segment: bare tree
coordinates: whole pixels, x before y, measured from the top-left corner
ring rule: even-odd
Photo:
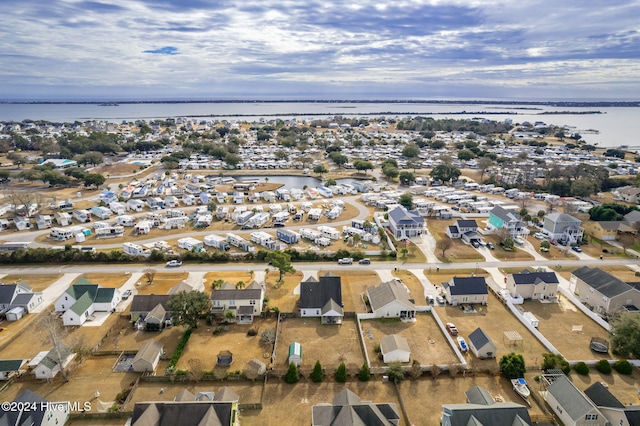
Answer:
[[[68,350],[63,341],[64,337],[67,335],[67,331],[56,316],[50,315],[44,315],[38,322],[38,328],[42,334],[42,342],[53,345],[53,353],[60,366],[60,372],[64,382],[68,382],[68,378],[63,364],[65,359],[68,355]]]
[[[215,378],[222,381],[223,380],[227,377],[227,370],[217,367],[213,369],[213,374]]]
[[[430,373],[432,377],[433,378],[435,379],[441,373],[441,369],[440,368],[437,364],[433,364],[430,368]]]
[[[621,245],[622,245],[624,253],[626,254],[626,250],[635,243],[635,236],[631,234],[627,233],[623,233],[619,236],[618,240]]]
[[[14,206],[16,214],[19,214],[27,217],[31,217],[35,214],[38,214],[44,207],[44,197],[40,191],[10,191],[5,193],[4,199]]]
[[[446,253],[447,250],[453,245],[453,241],[449,238],[443,238],[439,240],[438,240],[436,244],[437,248],[442,251],[442,257],[444,257]]]
[[[261,343],[271,346],[275,343],[276,334],[275,336],[275,330],[271,328],[269,328],[264,330],[261,334]]]
[[[202,379],[204,371],[203,362],[199,359],[195,359],[193,358],[188,360],[189,370],[189,377],[197,383]]]
[[[449,373],[452,379],[456,377],[458,373],[462,371],[462,368],[460,364],[451,364],[447,367],[449,367]]]
[[[259,373],[257,369],[252,367],[249,365],[247,365],[244,370],[244,374],[246,378],[252,381],[256,381],[254,380],[259,376],[258,372]]]
[[[410,377],[416,379],[420,377],[423,373],[423,371],[421,365],[419,361],[414,359],[412,362],[411,367],[408,373]]]
[[[147,281],[148,286],[149,285],[153,284],[154,278],[155,280],[156,270],[152,268],[147,268],[143,270],[143,274]]]

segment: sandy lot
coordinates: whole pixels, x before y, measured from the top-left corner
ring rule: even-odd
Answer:
[[[137,373],[112,373],[111,369],[117,358],[113,356],[99,356],[84,360],[78,367],[69,374],[69,382],[64,384],[60,374],[50,382],[32,379],[26,376],[3,392],[0,397],[3,401],[14,399],[23,389],[28,389],[51,401],[76,401],[83,402],[92,401],[92,412],[100,411],[101,405],[98,401],[105,402],[107,407],[111,406],[117,394],[135,381],[138,375]],[[101,392],[97,402],[93,397],[96,390]]]
[[[215,326],[207,326],[203,324],[193,332],[177,365],[177,369],[184,370],[189,370],[189,359],[199,359],[205,371],[213,370],[216,364],[217,354],[223,350],[230,350],[234,358],[233,364],[227,369],[231,371],[243,371],[246,365],[251,359],[256,358],[267,364],[270,360],[271,350],[260,343],[260,333],[264,330],[270,328],[275,329],[276,317],[267,319],[256,319],[253,324],[231,324],[227,326],[228,330],[214,336],[213,332]],[[258,336],[248,336],[247,331],[251,328],[258,328]],[[269,358],[263,357],[266,352]]]
[[[267,309],[275,308],[276,307],[282,312],[294,312],[299,299],[299,294],[294,294],[294,291],[301,281],[303,277],[302,272],[298,271],[293,274],[285,274],[283,277],[283,282],[278,282],[279,275],[278,270],[274,271],[269,268],[270,270],[265,279],[266,289],[266,297],[268,298]]]
[[[356,371],[361,367],[365,360],[358,338],[355,320],[345,319],[342,325],[322,325],[319,318],[288,318],[280,324],[274,369],[282,374],[286,373],[289,343],[296,342],[302,344],[302,359],[301,370],[304,375],[309,375],[318,359],[328,375],[332,375],[341,362],[345,363],[348,369]]]
[[[458,307],[434,307],[443,322],[451,322],[456,325],[461,335],[468,341],[468,335],[479,327],[488,335],[497,347],[496,359],[479,362],[471,353],[467,353],[467,361],[474,367],[491,369],[497,367],[497,362],[503,355],[513,352],[522,354],[526,365],[540,365],[542,361],[542,353],[547,352],[543,345],[533,336],[493,294],[489,293],[488,306],[477,306],[478,313],[465,313]],[[518,331],[523,338],[522,342],[514,346],[504,335],[504,331]]]
[[[525,301],[523,308],[533,313],[539,321],[538,329],[564,356],[568,360],[589,360],[610,359],[611,355],[595,353],[589,349],[589,343],[592,337],[599,337],[608,339],[608,332],[584,314],[578,308],[565,298],[561,297],[561,304],[544,304],[533,301]],[[582,331],[572,331],[573,326],[582,326]]]
[[[412,273],[408,271],[404,270],[392,271],[392,274],[396,277],[401,279],[405,285],[409,290],[411,296],[415,301],[415,305],[423,305],[427,303],[424,297],[424,288],[416,276]]]
[[[411,360],[418,360],[421,365],[443,364],[458,363],[457,359],[452,349],[440,331],[432,315],[418,313],[416,323],[404,323],[399,321],[383,319],[379,320],[367,320],[361,322],[368,354],[372,366],[385,366],[379,354],[374,352],[374,347],[379,344],[381,337],[392,334],[397,334],[407,339],[411,352]]]
[[[333,270],[332,273],[341,277],[342,289],[342,295],[345,312],[353,312],[366,313],[367,311],[361,296],[366,294],[366,288],[377,285],[381,282],[377,273],[373,270],[361,271],[349,271]],[[321,271],[320,275],[325,275]]]

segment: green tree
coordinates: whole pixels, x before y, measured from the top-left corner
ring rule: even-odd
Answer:
[[[279,282],[282,282],[285,273],[295,273],[296,271],[292,265],[291,260],[290,254],[284,252],[276,251],[269,251],[266,257],[273,267],[277,268],[279,272]]]
[[[105,176],[101,175],[103,174],[98,174],[90,173],[85,175],[83,180],[84,182],[84,186],[87,187],[94,186],[97,188],[104,184],[106,180]]]
[[[225,281],[222,279],[216,279],[218,280],[214,280],[211,285],[212,290],[221,288]]]
[[[514,379],[524,377],[524,373],[526,372],[525,363],[523,356],[521,354],[511,353],[506,355],[502,356],[499,362],[500,369],[503,375],[508,379]]]
[[[445,183],[457,180],[461,173],[459,169],[454,166],[443,164],[441,164],[432,169],[430,173],[431,178]]]
[[[631,312],[626,312],[617,316],[611,323],[611,340],[613,352],[623,358],[629,358],[636,359],[640,358],[640,316]]]
[[[347,381],[347,373],[346,366],[344,362],[341,362],[341,363],[336,371],[335,376],[335,378],[336,382],[343,383]]]
[[[475,158],[475,154],[471,151],[467,149],[464,149],[459,151],[457,156],[459,160],[463,161],[467,161],[472,159]]]
[[[348,156],[344,155],[337,151],[335,151],[329,154],[329,158],[340,168],[345,164],[348,162]]]
[[[404,374],[402,368],[402,364],[399,362],[392,362],[388,364],[388,367],[387,374],[390,380],[396,383],[399,383],[404,380]]]
[[[410,158],[417,157],[420,153],[420,149],[418,145],[414,144],[409,144],[404,147],[402,151],[402,155],[408,158]]]
[[[285,382],[289,384],[294,384],[298,382],[300,378],[300,375],[298,367],[293,363],[290,363],[286,374],[284,377]]]
[[[355,161],[354,162],[354,168],[359,171],[364,171],[366,175],[367,170],[373,170],[374,168],[373,163],[369,161],[361,160],[357,160]]]
[[[322,382],[324,374],[323,371],[320,361],[316,361],[315,365],[310,377],[312,381],[317,383]]]
[[[391,180],[395,179],[399,174],[399,170],[395,167],[388,165],[390,166],[387,166],[382,168],[382,172],[384,176]]]
[[[405,185],[409,185],[414,182],[415,182],[415,174],[408,171],[402,171],[404,172],[400,172],[399,177],[400,182]]]
[[[229,153],[224,156],[224,162],[229,166],[235,169],[237,165],[242,162],[242,158],[239,154]]]
[[[168,305],[169,309],[172,313],[172,322],[176,325],[186,325],[192,328],[196,328],[198,324],[199,319],[203,317],[211,311],[211,300],[209,296],[203,292],[193,290],[189,292],[183,291],[173,294],[168,301]]]
[[[313,172],[322,176],[324,174],[329,172],[323,164],[319,164],[314,167]]]
[[[399,198],[399,204],[407,208],[407,209],[411,209],[413,204],[413,197],[411,193],[403,193]]]
[[[569,374],[571,368],[569,364],[562,355],[558,354],[550,353],[544,353],[543,356],[542,370],[555,369],[561,369],[565,374]]]
[[[571,187],[571,192],[573,196],[580,197],[587,197],[591,195],[597,191],[596,183],[588,178],[584,177],[585,178],[579,178],[572,182]]]
[[[358,379],[361,381],[365,382],[370,380],[371,374],[370,369],[366,362],[364,362],[358,373]]]

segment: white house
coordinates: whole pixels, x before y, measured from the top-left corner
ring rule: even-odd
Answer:
[[[372,287],[367,288],[368,299],[374,314],[378,318],[399,318],[404,321],[415,321],[416,311],[414,302],[410,297],[408,290],[400,280],[395,279]]]
[[[425,220],[417,212],[408,210],[402,206],[398,206],[389,212],[389,228],[396,239],[402,240],[421,235],[425,230]]]
[[[100,285],[91,283],[81,277],[72,285],[55,301],[54,306],[55,311],[63,313],[62,316],[64,325],[81,325],[89,319],[94,312],[109,312],[113,311],[121,300],[121,294],[116,288],[104,288]]]
[[[510,294],[515,297],[519,296],[525,299],[541,300],[556,301],[558,296],[558,290],[559,282],[555,272],[532,272],[525,269],[520,273],[508,275],[506,281],[506,287]]]
[[[64,368],[68,365],[75,356],[67,347],[60,345],[59,350],[51,349],[38,363],[34,370],[35,377],[38,379],[52,379]]]
[[[585,230],[580,226],[582,221],[566,213],[552,213],[544,216],[544,222],[542,231],[549,239],[563,243],[574,244],[581,241]]]
[[[380,350],[383,357],[383,363],[398,362],[407,363],[410,359],[411,351],[408,342],[404,337],[394,334],[388,335],[380,339]]]
[[[311,277],[300,283],[300,296],[299,305],[301,317],[321,317],[321,324],[341,324],[343,319],[344,314],[341,290],[341,278],[331,273],[328,273],[318,279]]]
[[[240,323],[252,323],[254,317],[260,315],[264,303],[265,289],[263,284],[252,281],[245,289],[239,289],[231,283],[225,283],[221,288],[212,290],[211,298],[212,302],[212,313],[224,316],[229,312],[233,312],[236,320]]]
[[[445,298],[450,305],[456,306],[460,304],[486,304],[488,299],[488,291],[486,281],[484,277],[454,277],[448,282],[442,283],[443,288],[445,291]]]
[[[545,399],[547,403],[561,421],[563,425],[570,426],[580,426],[584,425],[595,426],[606,426],[610,424],[607,419],[589,399],[571,381],[567,376],[560,375],[546,388]]]
[[[154,372],[163,353],[163,345],[159,342],[155,340],[149,340],[140,348],[133,359],[131,367],[134,372]]]

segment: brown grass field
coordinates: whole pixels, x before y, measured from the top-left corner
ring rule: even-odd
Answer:
[[[139,281],[140,285],[136,285],[137,294],[156,294],[158,295],[167,294],[170,288],[184,280],[188,277],[188,272],[156,272],[154,279],[152,284],[148,285],[146,279],[143,275]]]
[[[365,360],[357,333],[357,326],[355,320],[344,319],[342,325],[322,325],[319,318],[288,318],[280,323],[274,370],[282,373],[286,373],[289,343],[297,342],[302,345],[302,363],[300,367],[305,376],[311,373],[314,365],[319,360],[327,372],[334,373],[340,363],[344,362],[350,371],[359,369]]]
[[[225,282],[229,282],[235,285],[240,281],[244,281],[245,285],[249,285],[253,279],[251,274],[247,270],[247,272],[234,271],[232,272],[209,272],[205,274],[204,278],[206,282],[205,287],[206,292],[210,292],[211,286],[212,283],[217,280],[224,280]]]
[[[23,282],[30,286],[36,293],[44,290],[64,275],[60,274],[28,274],[24,275],[10,274],[0,278],[0,282],[8,284],[13,283],[21,283]]]
[[[164,346],[165,355],[170,357],[186,330],[182,327],[174,327],[163,330],[159,332],[148,332],[135,330],[129,320],[125,318],[118,318],[113,327],[113,330],[100,348],[100,351],[129,350],[137,350],[145,343],[150,340],[156,340]],[[163,374],[164,372],[158,373]]]
[[[418,360],[421,365],[443,364],[458,363],[457,359],[452,349],[440,330],[432,315],[428,314],[418,314],[416,323],[404,323],[396,319],[362,320],[363,333],[368,355],[372,366],[380,367],[385,365],[380,356],[374,349],[378,346],[381,338],[391,334],[397,334],[407,339],[411,352],[411,360]]]
[[[534,258],[532,255],[525,251],[514,247],[514,251],[506,251],[500,248],[498,244],[500,240],[499,236],[493,235],[487,235],[482,238],[487,242],[492,242],[495,246],[495,250],[490,251],[496,259],[509,261],[514,260],[533,260]]]
[[[118,288],[122,286],[131,276],[124,274],[95,273],[88,273],[81,276],[90,282],[98,284],[103,287],[108,288]]]
[[[463,243],[461,239],[454,239],[451,247],[447,249],[444,256],[442,256],[442,250],[438,249],[435,249],[435,253],[438,258],[444,262],[454,262],[483,261],[486,259],[480,253],[471,246]],[[436,241],[449,238],[445,233],[446,228],[454,223],[454,220],[431,220],[426,223],[430,233],[435,237]]]
[[[526,365],[540,365],[542,361],[542,353],[548,352],[543,345],[533,336],[493,294],[489,292],[488,306],[476,306],[478,313],[465,313],[458,307],[447,306],[434,308],[443,322],[451,322],[456,325],[461,336],[468,340],[468,335],[479,327],[488,335],[497,347],[496,359],[483,361],[479,364],[471,353],[467,354],[467,359],[472,365],[490,369],[497,367],[497,362],[503,355],[513,352],[522,354]],[[504,336],[504,332],[513,330],[518,332],[523,338],[522,343],[513,344]]]
[[[595,353],[589,349],[589,343],[592,337],[599,337],[608,339],[608,332],[584,314],[566,298],[561,297],[561,302],[557,304],[544,304],[534,301],[524,301],[523,310],[532,312],[539,321],[538,329],[563,355],[568,360],[588,360],[611,359],[611,355]],[[572,326],[582,326],[582,331],[572,331]]]
[[[363,313],[367,312],[361,296],[366,294],[366,288],[377,285],[381,282],[377,273],[372,270],[345,271],[333,270],[332,273],[341,277],[342,289],[342,295],[345,312],[358,312]]]
[[[232,371],[243,371],[246,365],[251,359],[256,358],[268,365],[270,360],[271,348],[265,346],[260,343],[260,333],[267,328],[275,329],[276,319],[275,317],[266,319],[256,319],[253,324],[230,324],[225,326],[228,330],[216,335],[212,335],[216,325],[207,326],[203,323],[193,332],[177,365],[177,369],[190,371],[189,360],[194,359],[200,360],[204,370],[213,370],[216,365],[217,355],[221,350],[228,350],[232,352],[234,359],[233,363],[227,370]],[[247,332],[251,327],[258,330],[257,336],[248,336]],[[267,358],[263,357],[266,352]]]
[[[415,304],[422,305],[426,303],[424,296],[424,288],[416,276],[412,273],[406,270],[400,270],[396,271],[391,272],[395,277],[400,278],[409,290],[411,297],[415,300]]]
[[[294,312],[300,296],[294,293],[294,289],[299,285],[303,277],[302,272],[298,271],[293,274],[285,274],[283,277],[283,282],[279,283],[278,284],[279,272],[270,270],[266,278],[266,296],[268,299],[267,308],[272,308],[276,307],[282,312]]]

